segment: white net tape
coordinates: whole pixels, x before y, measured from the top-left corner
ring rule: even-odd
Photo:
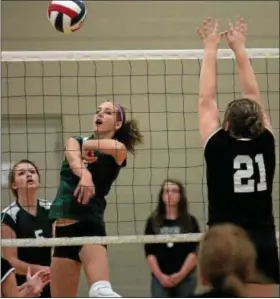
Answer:
[[[203,50],[194,49],[192,50],[135,50],[113,51],[35,51],[1,52],[1,61],[6,63],[13,62],[44,62],[67,61],[135,61],[140,60],[144,61],[153,60],[200,60],[203,56]],[[69,246],[89,244],[131,244],[179,242],[197,242],[202,238],[203,234],[174,234],[170,235],[156,235],[151,236],[139,235],[128,235],[101,237],[64,238],[41,239],[9,239],[1,240],[1,245],[4,247],[57,246]],[[248,54],[251,59],[279,59],[279,49],[269,48],[261,48],[259,49],[247,49]],[[234,59],[233,51],[226,49],[220,49],[218,53],[218,59]],[[279,232],[277,232],[277,237],[279,241]]]
[[[7,239],[1,240],[1,246],[6,247],[28,247],[32,246],[36,247],[55,246],[76,246],[90,244],[100,244],[104,245],[109,244],[126,244],[165,243],[197,242],[198,242],[202,239],[203,235],[202,233],[192,233],[190,234],[183,234],[161,235],[147,235],[119,236],[97,237],[81,237],[65,238],[25,239]],[[279,245],[279,232],[277,232],[278,247]]]
[[[23,51],[9,52],[3,51],[1,54],[1,60],[6,62],[35,61],[93,61],[91,60],[100,61],[143,60],[193,60],[202,59],[204,51],[199,49],[195,49],[191,50],[132,50],[110,51],[31,51],[21,52]],[[255,48],[246,50],[250,58],[255,59],[274,58],[279,58],[279,49],[273,48]],[[218,52],[218,59],[233,59],[234,55],[232,51],[228,49],[220,49]]]

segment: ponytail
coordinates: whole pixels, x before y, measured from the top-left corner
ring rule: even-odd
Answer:
[[[225,125],[228,121],[228,126],[229,132],[233,138],[253,138],[263,132],[265,127],[264,128],[263,114],[262,109],[258,103],[249,99],[245,98],[240,98],[242,99],[232,101],[228,106],[226,110],[223,125],[225,128]]]
[[[140,131],[138,123],[135,119],[127,120],[126,119],[126,115],[124,109],[121,105],[117,104],[116,104],[118,116],[118,121],[122,121],[122,125],[116,132],[114,138],[121,142],[126,146],[127,150],[133,154],[135,153],[135,146],[136,146],[143,143],[143,136]]]
[[[238,276],[233,273],[225,275],[224,275],[215,279],[215,280],[212,284],[214,288],[222,290],[225,292],[232,294],[233,296],[240,297],[247,297],[246,292],[245,286],[243,282]]]

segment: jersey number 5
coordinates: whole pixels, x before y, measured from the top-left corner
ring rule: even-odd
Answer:
[[[41,229],[36,230],[34,231],[35,237],[36,239],[40,238],[44,238],[43,235],[43,230]]]
[[[234,169],[237,170],[234,174],[234,193],[251,193],[257,191],[263,191],[267,190],[266,171],[264,161],[263,154],[257,154],[253,159],[247,155],[239,155],[235,157],[234,162]],[[257,184],[255,189],[255,180],[250,178],[254,175],[254,164],[257,164],[260,180]],[[246,169],[241,169],[241,164],[246,165]],[[244,180],[247,180],[245,184]],[[243,184],[242,182],[243,179]]]

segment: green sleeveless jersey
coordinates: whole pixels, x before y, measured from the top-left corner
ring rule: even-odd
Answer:
[[[52,204],[49,215],[50,219],[62,219],[67,218],[81,221],[94,222],[103,222],[104,213],[106,206],[105,196],[109,193],[111,186],[119,174],[120,168],[126,164],[126,160],[120,167],[111,155],[107,155],[97,151],[93,154],[98,157],[97,161],[92,163],[84,162],[92,176],[95,189],[95,195],[90,200],[88,204],[81,204],[77,202],[77,198],[74,196],[74,192],[79,182],[80,178],[74,174],[67,161],[66,156],[62,164],[60,174],[60,182],[56,196]],[[91,136],[84,138],[79,136],[74,138],[80,143],[80,150],[82,150],[82,145],[84,141],[95,138]]]

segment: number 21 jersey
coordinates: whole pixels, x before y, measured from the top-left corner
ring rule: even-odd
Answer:
[[[274,227],[272,193],[275,168],[275,140],[273,134],[267,129],[262,133],[253,139],[236,139],[228,134],[230,133],[220,128],[210,136],[205,146],[205,154],[208,191],[208,225],[225,222],[230,222],[244,227],[249,229],[257,228]]]

